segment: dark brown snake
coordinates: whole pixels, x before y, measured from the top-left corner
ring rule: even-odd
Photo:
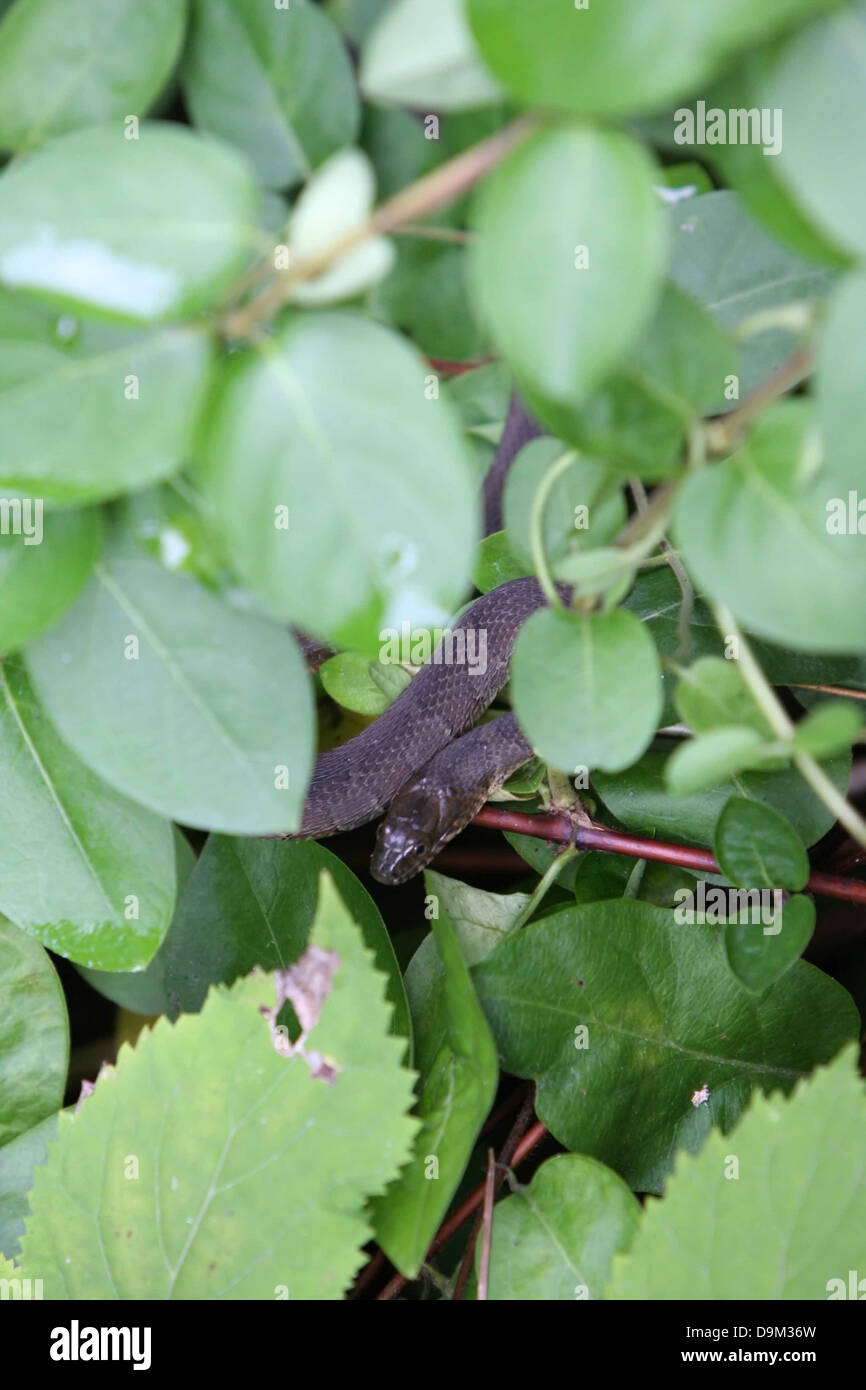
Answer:
[[[473,727],[507,681],[510,656],[517,633],[527,617],[547,602],[535,578],[522,578],[508,582],[475,600],[452,630],[473,629],[486,637],[486,665],[477,669],[465,661],[455,664],[433,662],[422,667],[408,686],[376,721],[348,742],[318,755],[299,831],[287,838],[320,838],[353,829],[389,809],[379,828],[370,871],[381,883],[398,884],[415,875],[468,823],[491,793],[533,753],[511,713]],[[540,432],[513,396],[503,434],[484,483],[485,535],[502,527],[501,496],[507,470],[518,450]]]

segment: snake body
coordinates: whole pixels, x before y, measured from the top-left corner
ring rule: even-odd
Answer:
[[[492,791],[533,753],[511,714],[473,727],[508,679],[509,661],[517,633],[529,615],[547,603],[535,578],[518,578],[496,588],[473,602],[452,630],[455,636],[463,629],[476,632],[475,651],[485,650],[486,661],[474,664],[438,660],[439,651],[374,723],[346,743],[318,755],[298,831],[286,838],[321,838],[359,827],[390,807],[379,833],[370,871],[383,883],[397,884],[416,874],[470,820]],[[539,431],[513,397],[503,437],[488,473],[484,494],[486,531],[501,525],[501,490],[511,457]],[[449,651],[461,650],[451,638]]]

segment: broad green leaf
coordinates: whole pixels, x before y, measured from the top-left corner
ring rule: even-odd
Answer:
[[[850,702],[831,700],[812,710],[796,727],[792,742],[797,749],[808,753],[817,758],[826,758],[847,749],[860,733],[863,726],[864,714],[861,708]]]
[[[528,1186],[518,1186],[514,1194],[495,1205],[492,1227],[488,1299],[498,1301],[585,1300],[601,1297],[610,1274],[613,1255],[628,1250],[640,1221],[641,1207],[630,1190],[614,1172],[587,1156],[565,1153],[547,1160],[536,1172]],[[482,1252],[476,1246],[476,1272]]]
[[[103,971],[76,964],[76,970],[91,987],[122,1009],[134,1014],[155,1015],[168,1010],[165,982],[165,959],[185,885],[196,863],[195,853],[186,837],[177,826],[173,826],[173,835],[177,889],[175,911],[170,927],[158,949],[145,968],[134,971]]]
[[[143,116],[164,87],[176,61],[183,39],[186,16],[185,0],[78,0],[73,8],[64,0],[20,0],[0,25],[0,149],[26,151],[50,138],[77,127],[112,121],[122,130],[125,116]]]
[[[715,856],[725,876],[734,884],[749,889],[784,889],[797,892],[804,887],[809,875],[809,860],[802,842],[789,822],[777,812],[748,798],[733,796],[725,805],[716,824],[714,839]]]
[[[310,689],[302,659],[288,633],[264,617],[229,606],[185,576],[170,573],[147,558],[130,555],[96,567],[94,580],[58,624],[28,649],[28,663],[39,694],[63,738],[104,780],[142,804],[184,824],[243,834],[277,834],[297,829],[313,759],[313,713]]]
[[[94,510],[77,510],[60,513],[41,513],[41,499],[21,499],[21,533],[0,534],[0,655],[12,652],[51,625],[75,597],[87,580],[101,548],[102,532],[99,514]],[[8,499],[9,514],[14,524],[16,501]]]
[[[359,45],[391,0],[326,0],[325,7],[353,44]]]
[[[746,770],[758,768],[769,760],[765,739],[752,728],[743,726],[730,726],[716,729],[690,739],[679,746],[670,757],[665,769],[665,780],[670,794],[675,797],[690,796],[710,789]]]
[[[753,317],[796,302],[819,303],[827,297],[834,281],[830,270],[782,245],[761,226],[733,192],[719,190],[687,201],[670,211],[673,232],[670,274],[675,283],[708,309],[723,327],[733,331]],[[776,328],[750,337],[739,345],[739,391],[721,394],[716,406],[719,411],[731,409],[791,356],[800,344],[791,332]]]
[[[134,1049],[122,1048],[116,1069],[102,1076],[77,1115],[63,1114],[46,1164],[37,1170],[20,1264],[44,1277],[46,1298],[339,1299],[364,1258],[361,1248],[372,1234],[364,1212],[365,1199],[384,1190],[408,1155],[416,1124],[405,1114],[411,1102],[412,1074],[400,1066],[404,1043],[388,1034],[390,1011],[379,975],[349,915],[326,878],[304,968],[288,976],[258,974],[212,991],[202,1012],[170,1024],[162,1018]],[[307,1019],[307,1033],[291,1051],[285,1032],[272,1037],[262,1012],[288,996]]]
[[[828,1059],[860,1030],[857,1012],[848,994],[830,978],[800,961],[758,1001],[730,974],[720,933],[714,927],[676,924],[674,913],[631,900],[567,908],[522,929],[472,971],[505,1070],[537,1080],[537,1115],[561,1143],[610,1165],[637,1191],[659,1191],[678,1147],[698,1148],[713,1122],[729,1130],[754,1087],[788,1090],[817,1063]],[[706,1087],[709,1101],[694,1099]]]
[[[700,793],[672,797],[666,779],[670,742],[660,740],[628,772],[619,774],[595,773],[591,782],[609,810],[626,827],[658,838],[711,846],[717,817],[732,794],[745,795],[786,815],[805,845],[812,845],[834,825],[834,814],[816,796],[794,768],[782,770],[746,770]],[[847,793],[851,764],[850,755],[834,757],[823,768],[841,794]]]
[[[376,716],[383,712],[409,682],[412,676],[401,666],[374,662],[358,652],[341,652],[326,661],[318,671],[326,693],[342,707],[365,716]]]
[[[370,100],[443,112],[481,106],[496,100],[503,93],[478,56],[466,18],[464,0],[439,0],[434,9],[426,0],[397,0],[383,14],[367,37],[362,50],[360,84],[364,96]]]
[[[847,1047],[836,1060],[799,1085],[792,1096],[755,1096],[746,1114],[730,1134],[711,1133],[699,1155],[681,1155],[662,1202],[648,1202],[630,1253],[616,1259],[607,1298],[620,1299],[789,1300],[861,1297],[855,1276],[855,1291],[849,1291],[849,1270],[862,1268],[863,1232],[866,1221],[866,1110],[862,1080],[856,1073],[856,1049]]]
[[[482,593],[486,593],[504,583],[516,578],[530,576],[533,572],[531,562],[521,558],[516,551],[507,532],[503,530],[491,534],[481,541],[473,577],[473,583]]]
[[[421,1122],[412,1160],[374,1208],[376,1239],[393,1263],[406,1275],[415,1276],[460,1181],[480,1130],[495,1097],[498,1078],[496,1050],[453,927],[446,912],[432,919],[433,934],[443,970],[439,1009],[421,1011],[414,1016],[416,1049],[414,1062],[420,1074],[416,1114]]]
[[[390,938],[377,907],[353,873],[326,848],[315,843],[260,840],[213,835],[208,840],[180,896],[175,917],[161,953],[163,998],[160,1007],[172,1016],[200,1010],[211,984],[228,984],[257,967],[267,970],[283,969],[298,958],[307,944],[316,909],[321,872],[327,871],[387,981],[387,996],[394,1009],[394,1030],[410,1037],[408,1006]]]
[[[0,300],[0,403],[4,424],[0,447],[1,485],[63,504],[103,499],[139,487],[176,471],[186,460],[208,382],[212,352],[209,334],[200,327],[165,327],[145,335],[102,325],[73,326],[72,341],[62,341],[58,332],[71,324],[67,316],[60,317],[56,329],[27,305],[4,298]]]
[[[368,302],[370,310],[375,316],[407,332],[416,346],[431,357],[452,360],[470,360],[484,356],[490,350],[490,339],[470,297],[467,272],[468,254],[464,247],[418,237],[396,237],[396,261],[392,272],[372,290]]]
[[[0,917],[0,1149],[61,1107],[63,1099],[69,1048],[68,1024],[64,995],[50,958],[40,945],[11,923]]]
[[[788,899],[780,908],[774,899],[768,911],[761,911],[761,922],[751,920],[756,915],[753,911],[746,914],[750,920],[728,922],[725,927],[725,950],[730,967],[736,977],[753,993],[761,994],[779,979],[800,957],[814,932],[816,917],[815,905],[809,897],[799,894]]]
[[[239,147],[255,167],[263,183],[280,189],[306,178],[318,164],[357,136],[359,109],[350,60],[335,24],[318,6],[299,0],[281,7],[252,0],[193,0],[190,34],[183,61],[183,88],[195,124]]]
[[[637,619],[622,610],[588,615],[557,612],[547,608],[532,615],[519,632],[512,659],[511,692],[519,722],[539,756],[561,769],[598,768],[617,771],[633,763],[645,750],[656,730],[661,704],[658,658],[652,639]]]
[[[659,175],[645,149],[625,134],[579,126],[559,126],[538,133],[523,142],[484,183],[477,200],[475,222],[479,240],[472,247],[473,286],[479,310],[541,420],[559,434],[558,417],[581,404],[640,335],[653,313],[668,250],[664,210],[652,187]]]
[[[700,4],[671,0],[655,0],[637,20],[632,0],[606,0],[577,5],[556,0],[468,0],[469,19],[482,55],[493,73],[527,103],[585,114],[616,115],[649,111],[705,82],[738,50],[831,5],[835,0],[763,0],[759,7],[750,0],[700,0]]]
[[[425,902],[431,921],[443,914],[456,935],[463,959],[471,966],[483,959],[511,933],[529,901],[529,894],[521,892],[499,894],[479,889],[428,869],[424,876],[426,895]],[[438,989],[445,976],[434,938],[430,934],[415,954],[405,977],[413,1009],[423,1009],[425,999]]]
[[[776,642],[809,650],[859,653],[866,645],[866,609],[850,600],[858,584],[866,581],[866,543],[859,537],[830,533],[827,512],[827,485],[814,468],[821,463],[811,431],[812,415],[806,402],[792,400],[776,406],[760,419],[749,441],[724,463],[693,473],[686,481],[676,503],[676,533],[685,562],[700,588],[712,599],[726,603],[747,627]]]
[[[696,419],[722,397],[729,382],[736,380],[737,356],[732,343],[710,312],[669,282],[646,332],[608,379],[581,405],[556,412],[555,422],[562,436],[591,454],[643,478],[659,478],[677,470],[688,431]]]
[[[29,934],[62,956],[103,969],[142,968],[152,958],[169,925],[175,898],[175,869],[170,825],[105,785],[60,738],[18,659],[8,659],[0,671],[0,764],[3,795],[0,799],[0,909]]]
[[[554,563],[563,556],[588,546],[599,546],[614,539],[625,522],[627,513],[622,492],[605,464],[575,455],[572,464],[557,480],[550,493],[544,514],[543,537],[546,557]],[[503,506],[506,529],[517,553],[524,559],[531,559],[529,527],[533,504],[539,486],[550,468],[568,450],[558,440],[543,437],[532,441],[519,452],[508,470],[503,497]]]
[[[13,162],[0,173],[0,286],[34,292],[60,305],[144,323],[181,318],[211,306],[246,266],[263,237],[257,226],[259,193],[250,168],[229,149],[202,138],[177,123],[143,123],[137,140],[125,140],[122,125],[92,127],[53,139],[23,162]]]
[[[378,655],[382,629],[442,624],[463,596],[471,563],[477,505],[457,423],[445,401],[425,398],[424,366],[406,344],[391,332],[359,316],[334,312],[293,317],[262,351],[243,354],[227,365],[211,424],[204,477],[236,567],[247,583],[281,616],[334,643]]]
[[[784,110],[784,137],[778,158],[780,174],[818,224],[833,239],[861,255],[866,249],[866,188],[862,177],[866,119],[862,97],[866,71],[866,3],[855,0],[792,36],[759,94],[757,102]]]
[[[700,657],[690,668],[678,671],[678,682],[675,695],[676,707],[683,721],[697,734],[703,734],[727,725],[750,728],[763,739],[772,736],[772,727],[755,703],[737,662],[712,656]]]
[[[29,1213],[28,1194],[33,1185],[35,1168],[46,1160],[48,1142],[56,1136],[57,1116],[53,1112],[0,1148],[0,1266],[4,1255],[10,1259],[20,1253],[20,1238],[24,1231],[26,1217]],[[58,1106],[62,1100],[62,1087]]]
[[[826,507],[828,524],[836,530],[866,535],[866,509],[861,499],[864,477],[862,443],[866,429],[866,394],[863,389],[866,365],[862,326],[866,312],[866,273],[858,272],[844,278],[830,304],[821,342],[817,381],[817,398],[821,428],[826,450],[825,469],[828,482]]]

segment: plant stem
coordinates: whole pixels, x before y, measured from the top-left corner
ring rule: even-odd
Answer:
[[[388,234],[407,224],[416,223],[457,199],[499,163],[539,125],[533,116],[523,116],[388,199],[375,213],[314,255],[299,261],[273,279],[262,292],[241,309],[228,313],[223,320],[223,331],[230,338],[247,338],[263,323],[268,321],[287,302],[293,284],[318,276],[337,260],[372,236]]]
[[[738,444],[745,428],[775,399],[800,383],[810,370],[814,361],[814,350],[810,347],[804,347],[796,352],[774,373],[746,398],[739,407],[722,418],[708,423],[704,428],[704,435],[709,452],[716,454],[727,454]]]
[[[713,610],[722,636],[736,636],[738,652],[737,662],[756,703],[779,738],[790,743],[796,728],[781,704],[754,656],[731,611],[723,604],[717,604]],[[800,773],[819,798],[859,844],[866,847],[866,822],[852,804],[840,793],[819,763],[808,753],[792,749],[792,760]]]
[[[555,882],[565,865],[575,858],[580,851],[574,846],[570,846],[556,856],[547,868],[533,891],[530,899],[513,924],[512,930],[516,930],[524,926],[531,918],[551,887]]]
[[[551,607],[564,608],[557,590],[548,563],[544,545],[543,526],[545,510],[553,488],[560,477],[579,458],[576,451],[570,450],[557,458],[544,475],[536,491],[533,501],[529,523],[530,550],[536,575]]]

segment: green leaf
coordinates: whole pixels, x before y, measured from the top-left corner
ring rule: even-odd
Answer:
[[[112,121],[120,128],[130,113],[141,118],[161,92],[178,58],[187,17],[184,0],[79,0],[72,12],[65,0],[21,0],[0,24],[0,148],[22,152],[70,129]]]
[[[750,728],[763,739],[772,736],[773,731],[766,718],[756,704],[737,662],[712,656],[700,657],[689,669],[678,671],[678,682],[675,694],[676,708],[682,719],[696,734],[703,734],[727,725],[736,725],[742,728]]]
[[[794,647],[829,652],[860,652],[866,645],[866,609],[850,601],[852,587],[866,581],[866,553],[859,538],[830,533],[826,502],[827,486],[815,472],[815,441],[811,434],[812,416],[808,403],[791,399],[765,413],[746,444],[724,463],[693,473],[686,481],[676,503],[676,533],[683,557],[698,586],[712,599],[725,603],[747,627],[772,640]]]
[[[791,38],[759,94],[757,103],[784,110],[784,137],[778,158],[779,173],[818,224],[831,238],[861,255],[866,249],[866,191],[860,174],[866,130],[862,93],[866,75],[866,3],[855,0],[820,21],[806,27]]]
[[[455,932],[446,912],[432,919],[433,934],[443,968],[441,993],[435,1010],[423,1010],[414,1015],[416,1048],[415,1063],[420,1075],[416,1113],[421,1122],[412,1160],[373,1209],[377,1241],[396,1267],[410,1278],[417,1274],[430,1243],[449,1206],[496,1093],[498,1074],[496,1050]]]
[[[419,237],[404,236],[396,238],[396,260],[393,270],[371,292],[367,305],[371,313],[408,333],[415,345],[429,356],[449,360],[470,360],[486,354],[490,347],[489,336],[475,314],[467,280],[468,255],[464,247]]]
[[[344,708],[365,716],[376,716],[384,711],[411,680],[410,673],[400,666],[374,662],[358,652],[341,652],[326,661],[318,671],[327,694]]]
[[[862,327],[866,310],[866,273],[859,272],[844,277],[830,304],[821,342],[817,381],[817,399],[821,428],[826,450],[825,465],[828,487],[839,500],[832,508],[827,502],[828,522],[831,509],[839,517],[833,524],[860,535],[866,534],[866,510],[857,491],[863,481],[862,440],[866,434],[866,398],[862,389],[866,367]],[[855,491],[854,506],[850,506],[849,491]]]
[[[615,1173],[586,1155],[562,1154],[547,1160],[536,1172],[528,1186],[518,1186],[516,1192],[494,1207],[490,1253],[488,1300],[518,1302],[548,1300],[568,1301],[601,1297],[609,1277],[614,1254],[628,1250],[640,1221],[641,1207],[629,1189]],[[481,1250],[476,1247],[476,1271],[480,1262]]]
[[[50,626],[76,596],[88,578],[101,548],[102,532],[99,513],[94,509],[42,514],[28,509],[28,500],[22,499],[21,519],[31,532],[0,534],[0,654],[10,653]],[[14,518],[15,501],[9,500],[10,515]]]
[[[27,650],[28,663],[38,692],[63,738],[106,782],[143,804],[184,824],[244,834],[286,833],[298,827],[313,758],[313,707],[303,661],[288,633],[259,614],[232,608],[187,577],[167,571],[147,558],[130,555],[96,567],[94,580],[56,626]]]
[[[169,327],[141,336],[128,330],[88,324],[67,343],[58,334],[71,325],[66,315],[53,325],[28,305],[0,297],[0,402],[5,426],[0,444],[0,485],[62,504],[103,499],[144,485],[177,470],[186,461],[209,379],[212,351],[209,333],[199,327]]]
[[[369,157],[359,149],[345,149],[330,157],[311,177],[295,203],[289,222],[288,257],[302,262],[314,258],[367,222],[375,200],[375,176]],[[396,258],[393,243],[385,237],[367,236],[356,246],[338,257],[314,279],[301,280],[292,287],[289,296],[292,302],[310,305],[324,304],[354,297],[388,275]]]
[[[182,1012],[199,1012],[211,984],[228,984],[257,967],[267,970],[283,969],[298,958],[307,945],[316,909],[321,873],[326,870],[375,958],[377,968],[387,979],[387,997],[394,1010],[394,1030],[406,1037],[411,1036],[408,1006],[390,937],[376,905],[353,873],[325,847],[312,842],[262,841],[211,834],[181,894],[172,926],[160,953],[163,982],[161,1007],[175,1017]]]
[[[439,0],[434,11],[425,0],[397,0],[383,14],[366,39],[362,51],[360,77],[361,90],[368,100],[443,112],[482,106],[498,99],[502,92],[478,56],[466,18],[464,0]]]
[[[22,162],[13,162],[0,173],[0,285],[40,294],[63,306],[144,323],[181,318],[211,306],[246,266],[264,236],[257,228],[259,192],[251,171],[233,152],[175,123],[142,123],[138,140],[126,140],[120,125],[87,128],[56,138]]]
[[[69,1043],[68,1024],[63,991],[47,952],[10,922],[0,917],[0,1149],[59,1108],[62,1103],[67,1070]]]
[[[357,137],[359,106],[349,57],[334,22],[316,6],[300,0],[281,8],[251,0],[194,0],[189,39],[184,56],[182,73],[185,96],[195,124],[237,146],[248,157],[265,185],[280,189],[306,178],[321,161]]]
[[[794,769],[768,770],[766,764],[758,770],[746,770],[696,794],[672,797],[667,782],[669,742],[659,740],[627,774],[594,773],[593,787],[612,814],[626,827],[658,838],[711,846],[717,817],[733,792],[747,796],[786,815],[805,845],[814,844],[834,823],[834,813],[828,809]],[[849,785],[851,755],[833,758],[823,768],[837,789],[844,796]],[[715,737],[707,734],[693,744]]]
[[[795,748],[817,758],[826,758],[849,748],[861,732],[863,725],[863,713],[854,703],[832,700],[823,703],[807,715],[796,727],[792,742]]]
[[[477,562],[473,575],[473,583],[482,593],[486,593],[504,583],[516,578],[530,576],[533,572],[531,563],[522,559],[517,553],[507,532],[503,530],[493,533],[482,540],[479,546]]]
[[[476,525],[476,499],[457,422],[445,400],[425,399],[425,368],[412,350],[393,333],[358,316],[335,312],[293,317],[262,351],[240,355],[227,365],[211,424],[205,480],[234,562],[242,577],[281,616],[339,645],[378,655],[383,628],[443,624],[466,590]]]
[[[685,4],[680,0],[654,0],[643,24],[637,22],[631,0],[606,0],[601,4],[574,5],[555,0],[468,0],[470,22],[482,54],[492,71],[526,103],[586,114],[619,115],[651,110],[708,80],[737,50],[832,4],[835,0],[764,0],[758,7],[749,0],[701,0],[700,4]]]
[[[587,458],[575,456],[573,463],[558,479],[551,490],[544,514],[543,536],[545,553],[557,573],[556,561],[576,549],[604,545],[616,536],[626,520],[625,499],[606,465]],[[525,559],[531,559],[530,518],[538,487],[551,467],[567,450],[558,440],[540,437],[526,445],[513,460],[506,477],[503,505],[506,527],[516,552]]]
[[[738,366],[733,344],[707,310],[673,284],[668,284],[646,333],[607,380],[582,405],[550,414],[563,438],[609,463],[645,478],[659,478],[678,470],[688,430],[700,415],[722,397]]]
[[[578,126],[561,126],[542,131],[525,140],[484,183],[477,200],[475,222],[479,240],[472,247],[473,287],[479,310],[539,417],[558,434],[557,416],[580,405],[640,335],[653,311],[668,253],[664,210],[652,187],[659,174],[644,148],[623,133]]]
[[[748,798],[735,796],[726,803],[716,825],[714,840],[715,855],[723,873],[734,884],[749,889],[784,889],[797,892],[804,887],[809,876],[809,860],[802,842],[789,822],[775,811]]]
[[[857,1013],[849,996],[833,980],[800,961],[758,1001],[730,974],[720,933],[712,927],[676,924],[673,912],[629,900],[564,909],[522,929],[473,970],[474,980],[506,1071],[537,1079],[537,1115],[561,1143],[610,1165],[637,1191],[658,1191],[679,1147],[698,1148],[713,1121],[728,1130],[754,1087],[789,1089],[818,1062],[827,1060],[860,1030]],[[692,1098],[707,1086],[710,1102],[698,1104]]]
[[[644,751],[656,731],[661,705],[658,658],[652,639],[638,619],[622,610],[583,616],[546,609],[532,615],[519,632],[512,659],[511,693],[520,723],[538,755],[560,769],[599,768],[616,771],[633,763]]]
[[[62,956],[103,969],[139,969],[150,960],[169,926],[175,898],[175,874],[170,825],[106,786],[60,739],[18,659],[8,659],[0,669],[0,768],[4,793],[0,801],[0,909],[28,933]]]
[[[44,1277],[46,1298],[189,1299],[339,1299],[364,1259],[361,1248],[372,1234],[363,1210],[365,1199],[382,1191],[408,1155],[415,1124],[405,1113],[411,1103],[412,1074],[400,1066],[404,1043],[388,1034],[390,1010],[384,999],[384,982],[331,884],[325,878],[305,969],[287,977],[260,974],[212,991],[201,1014],[183,1017],[173,1026],[163,1019],[142,1035],[135,1050],[122,1048],[116,1069],[102,1076],[76,1116],[64,1112],[46,1164],[37,1170],[26,1234],[22,1242],[22,1266]],[[308,1033],[291,1052],[285,1033],[272,1037],[260,1010],[273,1007],[288,995],[308,1020]]]
[[[782,245],[761,226],[734,193],[720,190],[693,199],[670,210],[673,239],[670,273],[675,283],[708,309],[725,329],[734,330],[755,316],[795,302],[820,303],[830,292],[834,278],[828,269]],[[800,345],[788,330],[774,329],[751,336],[739,346],[739,391],[715,402],[718,411],[729,410],[775,371]],[[774,162],[762,156],[762,163]]]
[[[695,737],[680,745],[671,756],[665,768],[665,781],[672,796],[689,796],[712,788],[747,769],[758,768],[770,758],[765,740],[750,727],[732,726],[715,729],[708,733]]]
[[[46,1160],[48,1142],[56,1137],[57,1116],[52,1112],[44,1119],[0,1148],[0,1268],[4,1254],[9,1260],[20,1253],[20,1238],[25,1228],[25,1220],[29,1212],[28,1194],[33,1185],[35,1168]]]
[[[761,994],[779,979],[800,958],[814,931],[816,918],[815,906],[810,898],[799,894],[789,899],[778,911],[775,902],[770,912],[761,912],[761,924],[750,921],[729,921],[725,927],[725,950],[732,973],[753,993]],[[766,917],[772,917],[772,923],[767,923]]]
[[[866,1223],[866,1112],[862,1081],[856,1071],[856,1049],[847,1047],[833,1063],[800,1084],[792,1096],[755,1096],[748,1111],[730,1135],[712,1132],[699,1156],[681,1156],[661,1202],[648,1202],[630,1254],[617,1258],[608,1297],[616,1299],[769,1300],[844,1298],[848,1295],[849,1271],[862,1264],[863,1230]]]

